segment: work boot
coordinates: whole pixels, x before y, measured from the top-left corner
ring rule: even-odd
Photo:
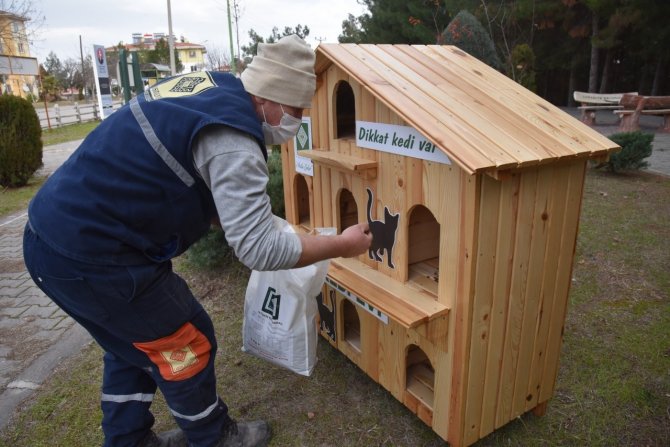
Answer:
[[[188,442],[182,430],[178,429],[175,429],[161,433],[158,435],[151,430],[139,444],[138,447],[188,447]]]
[[[265,421],[237,422],[233,420],[224,430],[224,434],[222,438],[219,442],[216,447],[265,447],[271,436],[271,431],[270,427]]]

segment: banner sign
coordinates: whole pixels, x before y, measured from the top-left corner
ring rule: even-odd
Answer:
[[[2,55],[0,58],[0,75],[28,75],[35,76],[39,75],[38,64],[36,58],[8,56]]]
[[[112,101],[110,81],[105,50],[104,46],[100,45],[94,45],[94,65],[93,63],[97,88],[97,92],[98,102],[101,113],[101,118],[104,119],[113,113],[113,105]]]
[[[449,157],[415,129],[411,127],[362,121],[356,121],[356,144],[357,146],[394,154],[426,160],[444,164],[451,164]]]
[[[295,166],[296,172],[313,177],[313,163],[311,159],[299,155],[299,152],[305,150],[311,150],[312,146],[311,121],[311,117],[303,117],[299,130],[294,138],[295,158]]]

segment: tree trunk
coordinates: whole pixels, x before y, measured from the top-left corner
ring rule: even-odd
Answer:
[[[662,85],[663,76],[665,63],[665,57],[661,54],[657,63],[654,76],[651,92],[651,96],[657,96],[661,90],[663,86]]]
[[[577,104],[575,103],[573,93],[576,88],[577,76],[577,70],[578,60],[575,56],[572,60],[570,67],[569,80],[568,95],[568,99],[567,103],[569,107],[573,107]]]
[[[613,56],[614,52],[612,48],[608,48],[606,52],[605,61],[604,59],[600,88],[600,93],[607,93],[609,86],[609,78],[611,63]]]
[[[588,91],[592,93],[597,92],[598,75],[599,61],[599,49],[593,44],[599,32],[599,17],[597,13],[593,12],[592,23],[591,51],[591,59],[589,81],[589,87]]]

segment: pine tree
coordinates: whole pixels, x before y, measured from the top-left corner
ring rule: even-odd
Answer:
[[[445,29],[442,35],[443,43],[450,45],[455,45],[469,54],[479,59],[495,69],[500,69],[502,65],[489,35],[479,21],[472,14],[464,10],[458,13]]]

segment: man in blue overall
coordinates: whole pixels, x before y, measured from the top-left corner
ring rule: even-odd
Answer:
[[[239,79],[230,74],[201,72],[174,77],[156,85],[104,120],[82,143],[75,153],[50,177],[29,205],[29,221],[24,234],[24,259],[34,282],[58,305],[87,329],[105,351],[101,402],[106,446],[264,446],[270,438],[269,426],[263,421],[236,422],[229,417],[227,406],[217,394],[214,361],[217,344],[212,321],[181,278],[173,272],[171,261],[207,232],[212,221],[219,222],[240,261],[255,270],[276,270],[302,266],[333,257],[350,257],[366,252],[372,239],[366,224],[354,225],[337,236],[310,236],[276,231],[266,190],[268,179],[265,145],[283,143],[296,134],[304,108],[309,108],[315,90],[314,51],[298,36],[287,36],[275,43],[259,45],[258,53]],[[157,436],[151,429],[154,419],[149,408],[159,387],[179,428]]]

